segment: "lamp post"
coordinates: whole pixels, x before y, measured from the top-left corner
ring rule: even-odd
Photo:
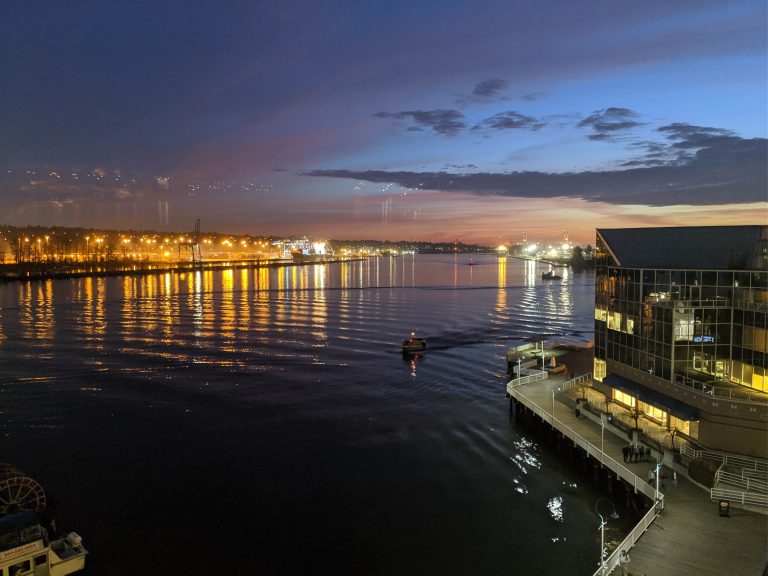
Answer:
[[[601,534],[600,557],[600,561],[599,563],[601,576],[607,575],[607,564],[606,562],[607,552],[605,548],[604,536],[604,532],[607,521],[600,512],[598,506],[601,501],[605,501],[611,504],[612,510],[610,517],[618,520],[619,516],[611,500],[600,498],[595,503],[594,508],[601,521],[599,528]]]
[[[655,503],[658,504],[659,500],[659,483],[661,464],[660,460],[657,459],[656,463],[655,476],[656,484]]]
[[[521,360],[520,356],[518,356],[517,361],[518,366],[517,375],[518,381],[521,377]]]
[[[603,464],[604,456],[604,437],[605,419],[605,415],[601,413],[601,455],[600,462],[601,460],[601,465]]]
[[[552,391],[552,420],[554,423],[555,416],[554,412],[555,408],[555,394],[561,390],[558,388],[553,388]]]

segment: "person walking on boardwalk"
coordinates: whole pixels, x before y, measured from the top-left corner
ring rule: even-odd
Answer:
[[[673,487],[676,488],[678,484],[678,481],[676,471],[673,471],[672,477],[673,481]]]
[[[629,447],[630,446],[626,445],[622,448],[623,458],[625,463],[629,462],[628,461],[629,453]]]

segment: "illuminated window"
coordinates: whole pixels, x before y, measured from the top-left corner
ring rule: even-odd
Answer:
[[[607,321],[607,313],[605,309],[604,308],[596,307],[595,310],[595,320]]]
[[[598,358],[594,358],[593,376],[595,380],[601,381],[605,378],[606,374],[606,361]]]
[[[631,408],[635,408],[635,397],[615,389],[613,391],[613,400],[618,403],[622,404]]]
[[[659,422],[665,422],[666,413],[662,410],[649,404],[641,403],[641,409],[646,415],[655,420]]]

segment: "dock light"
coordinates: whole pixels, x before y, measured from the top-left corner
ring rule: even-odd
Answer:
[[[560,388],[553,388],[552,391],[552,420],[554,424],[554,417],[555,401],[555,397],[556,393],[560,391]]]
[[[601,535],[600,557],[600,561],[599,563],[601,576],[608,575],[606,559],[608,555],[605,547],[604,536],[604,532],[607,521],[600,512],[598,506],[602,500],[611,504],[612,511],[610,517],[615,520],[619,518],[619,516],[612,501],[604,498],[599,498],[595,503],[594,508],[601,521],[599,528]]]

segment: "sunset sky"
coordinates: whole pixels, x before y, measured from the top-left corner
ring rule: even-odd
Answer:
[[[31,0],[3,2],[0,18],[0,224],[37,224],[129,229],[190,230],[199,216],[204,231],[362,239],[461,241],[490,244],[528,237],[553,240],[568,230],[573,241],[594,242],[595,227],[737,224],[768,222],[767,14],[764,0],[413,1],[175,1]]]

